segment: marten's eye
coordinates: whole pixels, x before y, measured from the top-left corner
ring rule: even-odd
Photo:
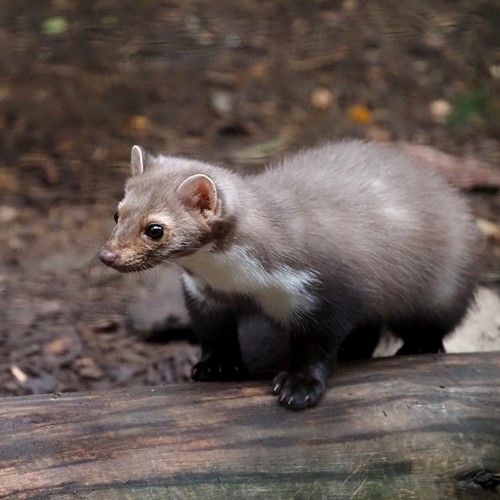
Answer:
[[[158,239],[162,237],[164,233],[163,229],[160,225],[156,224],[152,224],[148,226],[147,227],[145,231],[145,235],[152,239]]]
[[[117,211],[114,215],[114,219],[115,223],[117,223],[119,218],[118,212]]]

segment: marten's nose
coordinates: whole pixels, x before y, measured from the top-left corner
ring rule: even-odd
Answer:
[[[107,265],[111,265],[116,261],[117,257],[117,255],[111,251],[104,249],[102,249],[99,254],[99,257],[102,262]]]

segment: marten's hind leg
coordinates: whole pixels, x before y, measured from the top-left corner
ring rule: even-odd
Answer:
[[[382,325],[377,323],[369,323],[355,328],[342,343],[338,355],[338,361],[356,361],[371,358],[379,342],[382,330]]]
[[[431,322],[419,320],[408,320],[406,321],[400,321],[389,325],[391,331],[403,340],[403,346],[397,352],[398,355],[407,355],[446,352],[443,343],[443,339],[452,329]]]
[[[389,323],[389,328],[394,334],[402,339],[404,343],[397,353],[403,355],[446,352],[443,343],[443,339],[455,329],[461,322],[466,312],[466,308],[459,314],[448,314],[420,316],[415,316],[396,321]]]
[[[473,288],[466,286],[461,294],[454,299],[448,307],[439,309],[430,310],[395,321],[389,322],[388,327],[394,334],[403,339],[404,343],[396,354],[409,354],[433,353],[446,352],[442,341],[446,336],[454,331],[460,324],[466,315],[470,305],[473,301],[474,297]]]

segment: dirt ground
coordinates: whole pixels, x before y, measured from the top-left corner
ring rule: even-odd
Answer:
[[[309,1],[295,0],[259,1],[121,1],[79,2],[75,0],[26,2],[3,0],[0,11],[0,395],[74,391],[186,381],[198,353],[181,300],[174,270],[156,269],[142,275],[122,275],[106,269],[94,257],[112,228],[116,201],[121,198],[131,145],[138,143],[149,149],[215,161],[240,170],[255,168],[290,151],[329,139],[350,136],[427,145],[462,158],[470,157],[500,168],[500,6],[493,0],[459,0],[452,2],[379,0]],[[482,289],[474,328],[456,336],[449,350],[500,350],[500,236],[500,195],[497,188],[467,192],[487,241],[483,256]]]

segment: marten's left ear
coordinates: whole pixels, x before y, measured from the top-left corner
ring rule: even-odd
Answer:
[[[218,203],[217,191],[214,182],[207,176],[203,174],[198,174],[191,176],[182,182],[177,191],[180,198],[185,205],[190,208],[196,210],[205,215],[209,212],[215,213]]]
[[[131,152],[131,165],[132,175],[135,176],[140,175],[144,173],[144,167],[143,154],[141,148],[137,145],[133,145]]]

